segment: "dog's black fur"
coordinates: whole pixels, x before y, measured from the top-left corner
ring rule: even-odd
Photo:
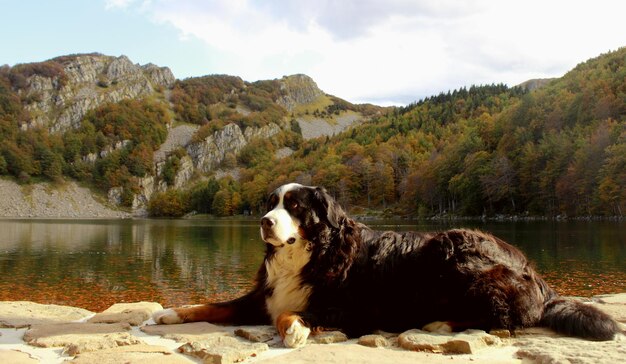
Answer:
[[[454,330],[503,328],[512,330],[537,325],[549,327],[561,333],[592,340],[610,340],[620,331],[617,323],[606,314],[589,305],[559,297],[536,272],[518,249],[492,235],[479,231],[460,229],[432,233],[375,231],[351,219],[323,188],[301,186],[291,189],[280,202],[298,225],[299,236],[307,243],[306,250],[311,256],[299,273],[300,285],[310,287],[305,309],[288,313],[306,327],[339,329],[352,336],[370,333],[377,329],[394,332],[421,327],[434,321],[443,321]],[[175,309],[182,322],[204,320],[235,324],[268,324],[274,319],[283,337],[284,331],[278,318],[268,311],[267,301],[274,293],[274,287],[268,283],[268,267],[281,247],[268,243],[265,259],[258,273],[256,287],[248,294],[234,301],[202,306],[203,312]],[[277,207],[276,191],[269,201],[268,211]]]

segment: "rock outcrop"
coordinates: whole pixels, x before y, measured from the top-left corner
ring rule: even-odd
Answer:
[[[201,90],[215,92],[208,105],[206,99],[195,106],[213,115],[208,119],[190,121],[201,122],[218,119],[217,125],[227,124],[201,140],[193,140],[200,125],[182,124],[175,120],[168,124],[168,138],[153,155],[154,169],[150,168],[149,174],[141,177],[133,176],[129,183],[124,183],[125,188],[132,188],[133,197],[118,184],[109,187],[108,203],[118,207],[122,202],[131,206],[134,215],[144,215],[148,202],[155,192],[163,192],[170,188],[185,189],[192,180],[207,174],[219,174],[222,167],[231,175],[237,175],[236,160],[238,153],[255,138],[272,138],[283,130],[301,132],[305,139],[333,135],[363,121],[363,116],[356,111],[346,110],[333,112],[329,120],[309,116],[313,109],[320,112],[333,105],[335,99],[323,93],[309,76],[297,74],[270,81],[271,92],[255,90],[255,86],[237,78],[230,88],[223,84],[233,81],[232,77],[220,76],[198,80],[198,84],[215,82],[214,87]],[[80,126],[86,114],[103,105],[147,97],[155,98],[177,118],[181,90],[173,90],[176,80],[170,69],[150,64],[142,66],[134,63],[126,56],[115,57],[94,53],[58,57],[44,62],[18,65],[12,69],[12,85],[20,97],[29,120],[21,122],[21,129],[43,127],[54,133],[60,134]],[[75,202],[69,197],[66,206],[58,206],[63,202],[45,203],[33,197],[29,207],[20,200],[7,205],[6,210],[0,203],[0,216],[11,217],[117,217],[97,209],[84,211],[83,206],[94,206],[92,202],[80,204],[73,211],[68,208]],[[134,145],[126,134],[103,142],[99,140],[96,152],[93,148],[81,155],[82,161],[93,167],[102,158],[122,149],[133,149]],[[292,121],[287,117],[273,117],[267,126],[265,116],[260,116],[260,123],[255,123],[255,113],[262,114],[269,103],[275,103],[292,113]],[[252,119],[245,122],[220,116],[224,110]],[[276,153],[277,158],[285,158],[294,151],[285,146]],[[48,195],[66,195],[53,186],[47,186]],[[260,125],[265,125],[261,127],[245,127],[239,125]],[[263,101],[254,107],[249,106],[256,103],[255,98]],[[168,171],[165,177],[161,174],[166,166]],[[294,127],[294,119],[299,124],[299,128]],[[54,206],[47,209],[41,205]]]
[[[55,132],[63,131],[78,126],[81,120],[87,112],[106,103],[115,103],[125,99],[133,99],[154,93],[158,88],[170,88],[176,80],[170,69],[165,67],[158,67],[152,64],[141,66],[132,63],[126,56],[114,57],[95,54],[60,57],[50,61],[61,65],[64,74],[51,77],[44,76],[37,74],[28,77],[26,87],[20,91],[24,99],[31,101],[25,106],[32,118],[27,126],[39,125],[48,127],[50,131]]]
[[[488,333],[478,330],[469,330],[461,333],[437,334],[415,329],[398,334],[380,332],[349,340],[341,332],[324,332],[310,337],[306,346],[295,350],[284,349],[275,329],[271,326],[231,327],[215,325],[205,322],[171,325],[154,325],[151,319],[145,319],[162,308],[159,304],[146,302],[117,304],[98,314],[71,307],[37,304],[26,302],[0,302],[0,327],[12,327],[0,330],[0,362],[47,363],[68,360],[72,363],[143,363],[190,363],[200,361],[210,363],[260,362],[273,363],[343,363],[348,362],[371,363],[448,363],[452,360],[456,363],[620,363],[626,361],[626,337],[622,334],[612,341],[596,342],[560,336],[548,329],[532,328],[516,331],[512,336],[506,329]],[[590,302],[622,322],[622,328],[626,328],[626,293],[598,297]],[[15,329],[16,323],[25,328]]]
[[[244,132],[237,124],[232,123],[225,126],[223,129],[216,131],[201,141],[196,143],[192,143],[187,146],[187,151],[193,162],[194,167],[202,172],[206,173],[214,170],[224,159],[228,153],[236,154],[252,140],[256,138],[268,138],[279,133],[281,129],[279,125],[272,123],[260,128],[246,128]]]
[[[313,102],[325,94],[318,88],[316,83],[309,76],[302,74],[295,74],[297,75],[285,76],[280,80],[281,86],[281,92],[284,94],[275,102],[291,112],[299,105]]]

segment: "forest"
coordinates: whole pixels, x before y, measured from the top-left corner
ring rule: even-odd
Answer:
[[[148,206],[152,216],[180,216],[193,211],[224,216],[245,213],[259,214],[263,211],[267,193],[285,182],[325,186],[347,210],[357,214],[379,213],[407,217],[512,215],[557,217],[624,216],[626,207],[626,47],[582,63],[566,74],[533,91],[499,84],[473,86],[446,92],[376,114],[371,106],[350,104],[338,99],[324,110],[316,110],[317,115],[329,115],[346,109],[369,110],[370,120],[334,137],[303,140],[292,115],[274,102],[281,92],[274,80],[248,84],[233,76],[209,76],[178,81],[171,91],[170,104],[156,98],[126,101],[102,107],[89,113],[79,128],[63,134],[49,134],[45,128],[20,128],[27,118],[19,94],[21,74],[32,72],[33,67],[0,67],[0,174],[11,176],[21,183],[43,180],[76,179],[103,191],[116,186],[125,186],[124,203],[129,206],[138,178],[154,172],[152,154],[166,138],[166,125],[172,121],[201,125],[197,139],[231,123],[236,123],[243,128],[280,120],[291,120],[292,128],[272,138],[251,142],[237,155],[225,162],[224,169],[236,169],[238,178],[205,176],[181,191],[173,189],[154,195]],[[185,150],[179,150],[169,156],[163,179],[171,179]],[[278,159],[275,152],[286,145],[295,150],[290,156]],[[115,146],[91,164],[87,157],[108,147]],[[246,116],[236,111],[239,105],[250,111]],[[50,64],[45,72],[62,72]]]
[[[250,145],[239,155],[239,165],[242,169],[240,180],[213,181],[195,186],[197,190],[216,191],[208,212],[227,215],[247,210],[257,214],[264,209],[264,196],[274,188],[288,181],[325,186],[346,208],[355,213],[366,213],[371,210],[384,211],[393,215],[424,217],[449,215],[466,216],[523,215],[555,217],[606,216],[623,216],[626,206],[626,48],[580,64],[564,76],[533,92],[501,85],[474,86],[436,95],[375,118],[371,122],[334,137],[305,141],[293,155],[278,162],[272,156],[280,144],[268,140]]]

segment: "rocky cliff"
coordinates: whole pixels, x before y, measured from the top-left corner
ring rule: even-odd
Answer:
[[[215,132],[201,141],[196,143],[192,143],[187,146],[187,151],[192,160],[195,168],[205,173],[214,170],[224,159],[228,153],[236,154],[253,139],[258,138],[269,138],[279,133],[281,129],[276,123],[272,123],[260,128],[246,128],[244,132],[237,124],[228,124],[221,130]]]
[[[296,133],[306,139],[335,134],[365,119],[353,105],[324,93],[309,76],[300,74],[250,83],[233,76],[213,75],[177,81],[169,69],[152,64],[138,65],[125,56],[114,57],[95,53],[63,56],[39,63],[21,64],[1,69],[5,84],[12,86],[0,91],[9,94],[25,112],[14,118],[16,130],[11,132],[14,137],[19,127],[25,132],[37,132],[41,127],[52,134],[61,135],[60,146],[44,145],[41,153],[27,152],[34,163],[46,153],[50,163],[57,163],[56,177],[76,176],[78,170],[89,184],[102,186],[110,204],[131,206],[135,212],[143,212],[153,194],[173,188],[183,189],[193,182],[212,174],[238,176],[237,168],[232,168],[240,151],[253,140],[273,138],[293,141],[293,134],[288,137],[280,133]],[[138,147],[142,140],[120,131],[125,127],[109,125],[121,120],[121,124],[136,126],[146,120],[138,120],[126,106],[107,109],[108,105],[135,98],[152,105],[147,108],[161,108],[165,126],[168,132],[167,139],[151,157]],[[70,152],[65,147],[64,132],[82,127],[86,115],[92,110],[98,110],[104,115],[114,114],[111,119],[99,118],[110,124],[94,126],[87,132],[80,130],[80,142]],[[4,162],[0,152],[0,173],[27,180],[45,174],[36,167],[30,168],[15,165],[22,156],[18,153],[11,154],[9,163]],[[32,209],[11,212],[11,216],[35,216],[39,210],[38,201],[33,201]],[[283,158],[293,151],[285,145],[275,145]],[[113,165],[108,172],[96,171],[103,164]],[[13,151],[13,143],[20,144],[17,140],[7,141],[6,150]],[[227,158],[227,171],[220,170]],[[128,163],[129,155],[134,159],[133,166]],[[102,183],[103,176],[114,176]],[[100,180],[88,180],[93,174]],[[333,104],[338,100],[342,102],[340,106]],[[167,166],[167,177],[162,173]],[[125,112],[115,114],[120,108]],[[142,106],[132,105],[137,110]]]
[[[168,135],[167,139],[162,148],[170,151],[176,148],[184,148],[187,154],[180,159],[179,165],[172,186],[168,185],[162,178],[162,171],[167,159],[167,151],[159,151],[155,154],[156,174],[140,179],[140,191],[135,197],[132,207],[139,215],[143,212],[153,194],[157,192],[164,192],[169,188],[184,189],[195,173],[206,174],[215,173],[228,154],[236,155],[251,141],[258,138],[270,138],[280,133],[282,127],[274,122],[260,128],[250,127],[243,130],[237,124],[231,123],[200,141],[192,142],[192,132],[197,129],[184,125],[173,128]],[[114,204],[119,204],[121,192],[120,188],[113,188],[109,193],[109,201]]]
[[[126,56],[114,57],[96,54],[61,57],[57,58],[47,62],[60,66],[63,71],[53,76],[48,75],[34,74],[27,78],[25,87],[19,91],[23,100],[27,100],[25,107],[31,115],[31,120],[27,123],[27,127],[38,125],[48,127],[50,131],[57,132],[78,126],[81,120],[87,112],[107,103],[115,103],[125,99],[137,98],[154,93],[156,89],[170,88],[176,80],[168,67],[158,67],[152,64],[142,66],[132,63]]]
[[[291,112],[299,105],[311,103],[315,101],[319,98],[324,95],[315,82],[309,77],[303,74],[295,74],[297,75],[285,76],[280,81],[280,87],[283,94],[276,102]]]

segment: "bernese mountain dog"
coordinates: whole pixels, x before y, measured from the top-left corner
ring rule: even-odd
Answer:
[[[342,331],[352,337],[380,330],[395,332],[416,328],[442,332],[460,331],[470,328],[484,329],[501,328],[512,330],[537,325],[549,327],[563,334],[594,340],[611,340],[620,330],[618,324],[608,315],[589,305],[561,297],[541,278],[518,249],[494,236],[480,231],[457,229],[441,232],[410,232],[376,231],[350,218],[324,188],[304,186],[293,183],[277,188],[268,198],[266,215],[261,219],[260,234],[267,247],[264,260],[257,274],[255,287],[247,294],[232,301],[169,309],[155,313],[153,317],[156,324],[171,324],[200,321],[234,325],[275,324],[286,348],[304,345],[311,332],[330,329]]]

